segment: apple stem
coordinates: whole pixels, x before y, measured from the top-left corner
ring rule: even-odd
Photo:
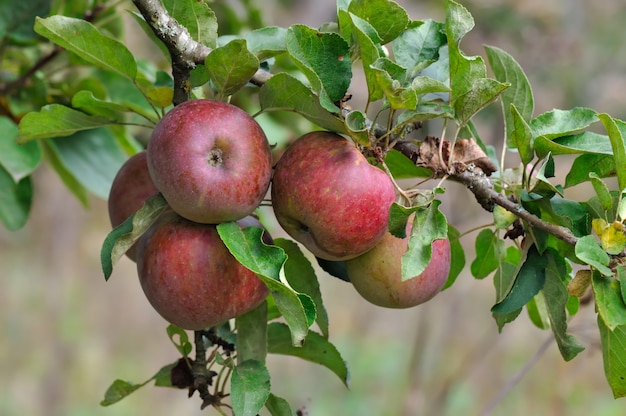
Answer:
[[[388,177],[389,177],[392,183],[399,195],[404,199],[408,206],[411,206],[411,200],[407,193],[401,188],[395,180],[391,172],[388,167],[384,161],[381,161],[381,164]]]
[[[201,409],[203,409],[207,406],[213,404],[215,398],[210,393],[208,389],[209,383],[206,355],[206,348],[204,342],[204,337],[205,331],[199,330],[201,331],[194,331],[194,340],[196,351],[196,360],[195,358],[192,368],[193,380],[193,388],[198,391],[202,401]]]

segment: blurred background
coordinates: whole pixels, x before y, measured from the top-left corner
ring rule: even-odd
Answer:
[[[409,310],[386,310],[367,304],[345,283],[321,273],[321,285],[331,323],[331,338],[352,370],[350,391],[327,369],[288,357],[269,357],[273,391],[309,416],[344,415],[408,416],[417,415],[623,415],[626,402],[614,399],[604,377],[593,306],[583,307],[570,323],[571,332],[588,348],[572,361],[564,363],[549,332],[536,329],[524,314],[499,334],[489,311],[495,296],[491,279],[475,280],[467,273],[462,274],[455,285],[428,303]],[[85,211],[50,170],[43,166],[35,175],[35,199],[31,219],[20,232],[0,231],[0,414],[73,416],[120,415],[186,415],[217,414],[212,410],[200,411],[197,396],[189,400],[185,391],[147,386],[107,409],[99,406],[107,387],[117,378],[140,383],[152,376],[159,368],[177,359],[177,353],[165,334],[166,323],[153,311],[140,290],[134,264],[124,257],[108,283],[104,281],[99,262],[100,245],[110,229],[105,201],[93,198],[90,209]],[[525,0],[474,0],[462,2],[475,17],[476,26],[461,45],[468,55],[484,55],[482,44],[496,45],[513,55],[527,72],[536,98],[535,115],[553,108],[590,107],[621,119],[626,119],[626,56],[622,51],[626,4],[619,0]],[[301,22],[315,27],[334,18],[334,1],[284,1],[257,2],[267,10],[264,23],[285,26]],[[450,222],[462,232],[491,221],[490,216],[480,210],[468,191],[449,183],[442,207]],[[411,18],[443,20],[443,1],[404,1],[397,1],[409,11]],[[480,117],[479,127],[484,139],[500,148],[502,126],[497,105]],[[143,38],[129,18],[128,31],[137,33],[130,47],[140,55],[151,53],[140,47]],[[468,267],[473,258],[473,233],[464,238]],[[567,189],[566,197],[584,200],[587,187]],[[266,212],[275,235],[282,235]],[[358,94],[358,84],[351,91]]]

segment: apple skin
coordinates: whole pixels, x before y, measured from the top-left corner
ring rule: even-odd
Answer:
[[[195,223],[187,220],[172,211],[163,214],[140,239],[137,257],[137,269],[141,286],[152,307],[167,321],[187,330],[198,330],[217,325],[251,310],[260,305],[269,293],[268,288],[256,274],[243,266],[232,256],[220,238],[215,225]],[[259,221],[246,219],[242,226],[257,225]]]
[[[401,257],[407,250],[411,227],[410,222],[407,227],[407,237],[401,240],[388,232],[373,249],[356,258],[346,261],[347,274],[354,287],[363,298],[376,305],[389,308],[407,308],[419,305],[431,299],[440,292],[447,280],[450,270],[451,253],[449,238],[433,240],[431,261],[420,275],[405,281],[401,281]]]
[[[114,228],[121,224],[131,215],[143,206],[146,199],[159,193],[150,176],[147,164],[147,155],[146,151],[142,151],[130,157],[126,162],[125,162],[117,173],[112,183],[108,199],[108,210],[111,226]],[[137,243],[128,250],[126,254],[132,261],[136,261]]]
[[[238,220],[252,213],[259,205],[267,192],[271,180],[272,159],[270,146],[263,131],[257,122],[243,110],[233,105],[222,102],[209,100],[192,100],[180,104],[165,115],[154,129],[147,148],[149,169],[152,179],[172,209],[185,218],[200,223],[215,224]]]
[[[344,260],[355,257],[374,247],[386,232],[390,207],[395,199],[395,188],[387,174],[380,169],[370,164],[353,143],[332,132],[315,131],[304,135],[294,142],[278,161],[273,176],[271,193],[273,210],[280,225],[290,236],[302,244],[317,257],[327,260]]]

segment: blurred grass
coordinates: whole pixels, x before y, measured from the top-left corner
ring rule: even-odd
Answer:
[[[416,415],[481,415],[527,364],[535,362],[526,374],[496,402],[490,415],[527,415],[608,416],[624,414],[624,401],[614,400],[604,378],[593,307],[584,307],[571,323],[572,331],[588,348],[568,364],[562,360],[554,343],[549,344],[545,353],[533,359],[550,335],[533,327],[524,314],[499,335],[489,312],[494,296],[490,280],[476,281],[464,273],[453,287],[425,305],[405,311],[383,310],[363,302],[348,285],[325,275],[320,278],[331,321],[331,337],[351,367],[351,387],[348,391],[332,373],[318,366],[287,357],[270,357],[268,363],[273,376],[273,390],[310,416],[341,415],[411,416]],[[105,202],[93,199],[90,210],[84,210],[45,167],[35,175],[36,198],[30,223],[18,233],[0,232],[0,415],[57,415],[61,416],[215,414],[200,411],[198,398],[188,400],[184,391],[147,386],[107,409],[98,406],[108,385],[116,378],[137,382],[147,380],[162,366],[177,359],[175,350],[166,337],[164,321],[153,312],[140,290],[132,263],[123,259],[109,282],[104,282],[99,265],[99,248],[108,230]],[[537,99],[537,111],[585,105],[625,119],[626,101],[623,96],[626,57],[620,53],[623,37],[621,28],[626,18],[626,5],[617,0],[557,2],[533,0],[526,2],[476,0],[463,2],[476,18],[476,27],[462,45],[469,53],[482,54],[482,43],[499,46],[515,56],[528,73]],[[474,206],[470,193],[450,185],[444,206],[448,219],[462,231],[490,220]],[[296,21],[313,25],[328,19],[329,11],[302,1],[281,13],[287,25]],[[401,1],[413,18],[442,17],[442,1],[419,2]],[[501,127],[487,116],[482,122],[491,141],[498,137]],[[472,235],[465,238],[468,262],[472,261]],[[586,189],[567,190],[572,198],[582,198]]]

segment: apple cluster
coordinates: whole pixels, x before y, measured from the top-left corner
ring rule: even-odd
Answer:
[[[401,239],[388,232],[389,210],[396,197],[395,186],[387,173],[370,163],[353,143],[334,133],[318,131],[304,135],[288,148],[276,165],[272,181],[271,193],[273,210],[279,223],[285,231],[317,257],[324,269],[351,282],[356,290],[364,299],[378,306],[393,308],[408,308],[425,302],[439,293],[447,280],[450,269],[450,244],[448,238],[433,241],[431,261],[422,273],[407,280],[402,279],[402,256],[407,250],[413,222],[407,222],[407,238]]]
[[[263,282],[234,258],[222,241],[215,227],[222,222],[236,221],[241,227],[253,226],[262,227],[252,214],[266,194],[271,180],[272,166],[271,150],[265,134],[256,121],[240,108],[223,102],[208,100],[192,100],[179,105],[166,114],[155,127],[146,150],[131,157],[122,167],[113,181],[108,202],[111,224],[115,227],[140,208],[148,197],[160,192],[168,203],[169,209],[156,220],[127,253],[128,257],[135,261],[141,286],[150,304],[164,319],[184,329],[197,330],[217,325],[253,309],[265,299],[269,291]],[[263,237],[271,244],[271,238],[266,232]]]
[[[116,227],[140,208],[148,197],[160,192],[170,206],[126,253],[136,263],[140,283],[149,302],[164,319],[184,329],[197,330],[213,326],[251,310],[260,304],[268,294],[268,289],[258,277],[235,259],[221,240],[216,228],[219,223],[235,221],[242,227],[253,226],[263,228],[253,214],[271,188],[271,202],[277,221],[286,232],[319,259],[341,265],[356,289],[366,300],[381,306],[399,308],[414,306],[431,298],[440,291],[448,276],[450,261],[449,240],[436,240],[433,244],[433,260],[421,275],[406,282],[401,279],[401,256],[407,250],[408,239],[395,238],[387,231],[390,207],[396,198],[395,185],[387,173],[370,163],[350,140],[331,132],[317,131],[306,134],[291,144],[273,168],[271,148],[263,131],[256,121],[240,108],[223,102],[208,100],[192,100],[179,105],[166,114],[154,129],[146,150],[131,157],[121,168],[112,184],[108,204],[111,225]],[[271,236],[265,230],[264,243],[272,244]]]

